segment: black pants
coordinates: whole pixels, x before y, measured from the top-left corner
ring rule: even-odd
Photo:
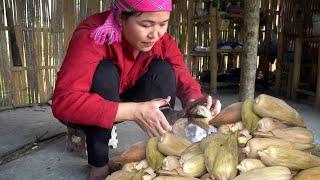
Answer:
[[[153,59],[150,64],[146,73],[137,81],[133,87],[123,94],[119,94],[120,76],[117,67],[109,61],[105,60],[100,61],[93,77],[90,93],[96,93],[105,99],[118,102],[139,102],[148,101],[157,98],[164,98],[171,96],[170,106],[174,108],[176,93],[176,83],[174,71],[168,62],[161,60]],[[101,167],[107,164],[109,160],[108,155],[108,143],[111,136],[111,129],[105,129],[95,126],[87,126],[70,123],[65,121],[60,121],[70,127],[84,130],[86,138],[88,157],[88,163],[93,166],[97,167]]]

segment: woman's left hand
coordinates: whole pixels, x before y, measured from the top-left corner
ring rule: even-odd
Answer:
[[[203,104],[205,106],[209,109],[210,109],[212,116],[214,117],[220,113],[221,109],[221,104],[220,100],[216,99],[213,100],[211,96],[209,95],[207,96],[206,96],[202,98],[196,100],[194,99],[189,100],[189,103],[187,104],[192,103]]]

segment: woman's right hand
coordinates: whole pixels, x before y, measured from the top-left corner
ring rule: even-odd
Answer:
[[[159,108],[168,104],[169,104],[171,98],[170,96],[165,99],[156,99],[149,101],[145,102],[137,103],[135,109],[135,120],[140,127],[145,130],[146,133],[151,137],[155,136],[157,137],[168,131],[171,131],[172,128],[166,119],[164,115],[160,110]]]

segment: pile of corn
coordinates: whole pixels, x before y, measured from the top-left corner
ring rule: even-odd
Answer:
[[[126,163],[121,170],[114,173],[107,177],[107,180],[117,179],[118,180],[126,179],[141,180],[185,180],[189,179],[220,180],[227,180],[231,179],[240,180],[252,180],[254,179],[265,180],[275,179],[280,180],[320,180],[320,157],[312,153],[315,148],[313,134],[306,128],[303,120],[299,113],[283,101],[274,97],[262,94],[254,100],[247,100],[243,102],[233,104],[223,109],[219,115],[214,118],[206,116],[202,113],[197,112],[198,115],[203,115],[203,118],[193,118],[192,121],[204,125],[214,125],[219,127],[219,131],[209,135],[199,142],[191,143],[182,137],[169,132],[165,133],[161,138],[154,137],[149,139],[140,154],[145,154],[142,161]]]

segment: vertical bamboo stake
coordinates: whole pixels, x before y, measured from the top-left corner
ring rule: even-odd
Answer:
[[[241,102],[248,98],[252,99],[254,98],[255,84],[256,73],[257,53],[258,36],[259,30],[259,6],[260,0],[245,0],[244,11],[244,32],[245,38],[243,50],[241,60],[241,67],[240,90],[240,96],[239,98]]]
[[[318,64],[317,77],[317,81],[316,85],[317,83],[316,96],[315,107],[319,109],[320,109],[320,47],[317,48],[319,48],[318,55]]]
[[[291,91],[291,95],[292,99],[296,99],[296,91],[298,88],[299,83],[300,79],[301,64],[302,48],[302,42],[301,38],[297,38],[295,42],[294,60],[293,69],[292,86]]]
[[[188,16],[188,20],[187,25],[188,29],[188,33],[187,37],[188,41],[187,50],[188,48],[187,54],[188,52],[187,63],[188,68],[192,73],[192,64],[193,58],[191,54],[193,50],[195,44],[194,41],[194,24],[193,20],[194,14],[195,2],[193,1],[189,1]]]
[[[211,21],[210,19],[211,31],[211,43],[210,64],[210,82],[210,93],[212,94],[216,94],[217,92],[217,69],[218,71],[217,58],[217,9],[211,7],[210,12]]]

